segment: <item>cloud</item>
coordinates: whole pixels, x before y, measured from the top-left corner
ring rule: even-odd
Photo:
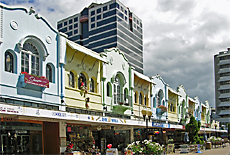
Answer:
[[[169,86],[175,89],[181,84],[185,87],[186,91],[190,97],[198,96],[203,103],[207,99],[211,105],[214,106],[214,66],[213,57],[220,51],[226,50],[229,46],[230,42],[229,31],[230,33],[230,22],[229,11],[230,1],[226,0],[219,1],[213,0],[188,0],[184,1],[172,0],[144,0],[141,4],[139,0],[120,0],[125,6],[129,7],[132,12],[142,19],[143,27],[144,61],[144,73],[149,76],[153,76],[159,74]],[[34,7],[35,11],[43,16],[56,28],[57,21],[80,12],[86,7],[90,5],[94,1],[88,0],[38,0],[0,0],[0,2],[4,2],[10,5],[22,5],[28,8],[32,6]],[[109,0],[97,0],[98,3],[103,3]]]

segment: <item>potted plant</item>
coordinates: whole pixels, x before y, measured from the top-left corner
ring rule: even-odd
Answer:
[[[165,112],[167,112],[167,107],[163,105],[158,106],[158,108],[162,110],[160,111],[164,113]]]
[[[150,155],[148,154],[160,155],[163,151],[163,145],[162,147],[159,143],[153,142],[150,140],[143,140],[145,141],[140,142],[142,141],[136,141],[130,144],[129,143],[126,149],[125,147],[125,151],[132,150],[132,152],[138,155],[147,155],[145,154]]]

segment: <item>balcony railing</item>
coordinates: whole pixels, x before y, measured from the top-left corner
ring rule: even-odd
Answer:
[[[132,106],[131,103],[131,98],[132,100],[131,96],[126,95],[122,94],[114,94],[113,99],[114,106],[115,105],[120,105],[118,104],[128,106]]]

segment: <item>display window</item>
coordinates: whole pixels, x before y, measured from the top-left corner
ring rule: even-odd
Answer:
[[[0,142],[0,149],[2,154],[41,154],[43,153],[42,140],[42,125],[41,123],[29,122],[22,122],[18,121],[14,122],[10,121],[5,121],[2,119],[0,123],[0,133],[1,137]]]
[[[117,148],[119,151],[124,152],[125,147],[130,143],[130,130],[115,130],[109,126],[94,126],[67,124],[66,129],[66,133],[67,139],[66,137],[67,147],[67,152],[71,151],[88,152],[91,154],[98,153],[104,154],[106,152],[107,146],[108,144],[112,144],[112,148]]]

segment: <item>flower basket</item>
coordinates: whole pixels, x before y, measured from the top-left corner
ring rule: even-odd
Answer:
[[[166,112],[167,112],[167,107],[163,105],[158,106],[159,110],[160,108],[163,113]]]
[[[129,143],[126,149],[125,147],[126,152],[128,150],[132,150],[132,151],[135,155],[137,154],[142,155],[146,154],[148,155],[152,154],[154,155],[161,154],[163,152],[163,148],[159,143],[153,142],[150,140],[145,140],[141,142],[139,141],[134,142],[130,144]]]

